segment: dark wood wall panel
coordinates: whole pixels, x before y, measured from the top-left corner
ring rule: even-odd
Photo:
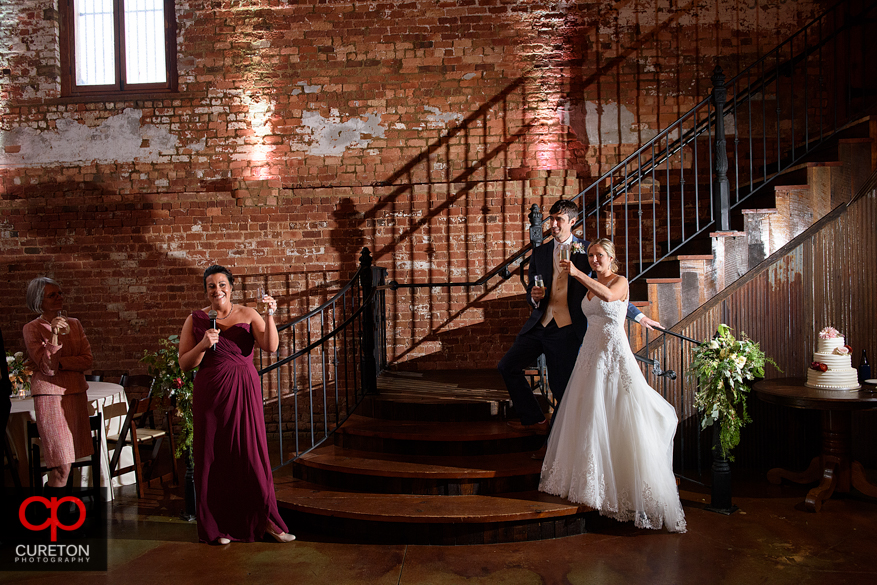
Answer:
[[[674,331],[698,340],[710,338],[720,323],[729,325],[737,336],[744,332],[778,363],[783,373],[769,366],[765,377],[804,377],[814,349],[818,331],[827,326],[834,326],[844,334],[853,349],[853,366],[857,368],[863,348],[872,362],[877,358],[877,195],[872,178],[871,189],[847,206],[838,207],[753,270],[673,327]],[[754,422],[744,430],[740,447],[734,452],[737,466],[760,469],[778,466],[801,468],[820,450],[820,414],[766,404],[751,396],[749,406]],[[665,342],[661,339],[649,345],[649,356],[661,360],[663,367],[678,372],[678,380],[655,382],[656,386],[677,408],[684,425],[677,450],[684,455],[685,466],[691,469],[699,453],[705,463],[710,455],[705,435],[700,438],[702,448],[698,451],[697,415],[693,405],[694,384],[685,374],[690,360],[691,344],[672,338]],[[854,414],[853,456],[868,467],[877,467],[877,411]]]

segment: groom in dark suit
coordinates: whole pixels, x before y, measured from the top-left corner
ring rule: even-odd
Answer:
[[[575,237],[571,231],[578,213],[578,206],[571,201],[560,199],[550,209],[550,228],[553,240],[534,249],[531,255],[528,274],[527,299],[534,309],[511,347],[498,366],[521,422],[509,421],[508,425],[517,430],[547,434],[549,426],[522,371],[536,361],[539,355],[545,354],[551,390],[559,406],[576,361],[577,355],[587,328],[587,320],[581,309],[581,303],[588,291],[584,285],[560,268],[560,253],[563,248],[570,250],[570,260],[578,269],[591,274],[587,253],[588,242]],[[661,324],[646,317],[630,303],[627,317],[650,329]],[[542,276],[544,287],[534,287],[534,277]]]

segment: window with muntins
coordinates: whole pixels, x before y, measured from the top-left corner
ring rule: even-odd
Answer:
[[[62,94],[70,96],[85,95],[106,95],[131,93],[177,91],[175,24],[174,0],[61,0],[62,62]]]

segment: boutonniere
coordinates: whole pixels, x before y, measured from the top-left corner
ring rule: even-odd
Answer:
[[[584,246],[583,242],[577,241],[573,241],[571,244],[571,254],[583,254],[587,252]]]

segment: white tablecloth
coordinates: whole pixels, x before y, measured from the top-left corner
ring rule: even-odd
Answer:
[[[101,436],[101,475],[100,482],[102,487],[108,487],[110,475],[109,464],[113,452],[108,450],[106,438],[108,434],[119,434],[127,411],[127,399],[124,387],[118,384],[103,382],[88,382],[89,416],[99,412],[103,416],[104,431]],[[33,398],[19,399],[13,398],[11,412],[7,430],[8,441],[19,461],[19,475],[24,486],[31,486],[28,466],[27,421],[35,421]],[[84,487],[91,486],[91,467],[85,467],[73,471],[81,473],[73,476],[73,482]],[[112,486],[129,485],[137,482],[134,471],[112,478]],[[133,453],[130,446],[123,448],[118,467],[123,468],[133,464]],[[113,490],[108,490],[111,498]]]

